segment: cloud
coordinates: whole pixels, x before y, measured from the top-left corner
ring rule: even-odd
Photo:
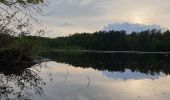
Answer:
[[[73,24],[68,22],[62,22],[64,23],[59,23],[59,25],[57,26],[62,27],[66,27],[73,26]]]
[[[168,0],[117,0],[49,0],[50,4],[46,8],[45,6],[43,10],[46,12],[51,12],[50,14],[52,15],[48,16],[41,16],[40,19],[47,23],[51,25],[54,25],[56,31],[56,29],[62,30],[62,33],[69,34],[67,33],[82,32],[93,32],[102,29],[104,25],[115,23],[122,23],[126,22],[133,23],[148,24],[153,25],[151,24],[161,25],[161,26],[170,28],[170,20],[168,20],[170,17],[170,1]]]
[[[123,72],[112,72],[104,71],[102,72],[104,76],[105,76],[112,79],[120,79],[125,80],[136,79],[140,80],[144,79],[148,79],[155,80],[153,79],[158,79],[161,77],[158,75],[154,75],[148,74],[137,72],[132,72],[131,70],[127,69],[126,68],[125,72],[121,73]],[[164,76],[163,74],[162,77]]]
[[[100,6],[95,5],[97,4],[96,0],[50,0],[49,3],[50,1],[50,5],[49,5],[51,9],[52,10],[56,12],[53,13],[53,17],[54,16],[58,18],[69,18],[67,17],[72,18],[76,18],[86,16],[91,16],[99,14],[100,10],[101,12]]]
[[[137,32],[141,32],[142,31],[155,29],[165,31],[168,29],[166,28],[164,28],[159,25],[152,25],[138,24],[123,23],[116,23],[114,24],[110,24],[106,26],[105,26],[103,30],[106,31],[114,30],[119,31],[124,30],[128,33]]]

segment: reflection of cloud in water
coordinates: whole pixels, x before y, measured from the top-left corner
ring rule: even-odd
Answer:
[[[155,79],[160,79],[158,78],[165,75],[162,74],[158,75],[154,75],[148,74],[137,72],[132,72],[131,70],[127,69],[123,72],[114,72],[102,71],[103,75],[109,78],[116,79],[128,80],[131,79],[150,79],[154,80]]]
[[[47,67],[42,67],[41,69],[41,73],[37,73],[42,79],[46,80],[46,86],[44,87],[45,95],[38,96],[36,95],[31,98],[33,100],[136,100],[141,98],[141,100],[169,100],[170,96],[166,95],[170,93],[169,87],[168,89],[170,82],[170,78],[169,76],[165,77],[158,77],[158,79],[154,80],[143,79],[139,80],[135,80],[133,79],[125,81],[123,80],[111,80],[102,75],[100,71],[92,69],[93,68],[84,68],[71,66],[67,64],[58,63],[54,62],[47,62]],[[67,73],[67,69],[71,76],[65,81],[65,76]],[[53,81],[51,82],[47,73],[51,73],[52,75]],[[89,78],[91,83],[89,87],[87,87],[89,81],[88,78]],[[129,73],[133,74],[134,73],[129,70]],[[139,76],[141,75],[142,76],[144,74],[139,74]],[[125,70],[127,74],[128,70]],[[121,73],[116,73],[119,74]]]

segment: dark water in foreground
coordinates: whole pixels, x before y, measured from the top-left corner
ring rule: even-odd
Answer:
[[[168,55],[154,54],[124,54],[118,53],[114,54],[110,53],[99,53],[67,52],[53,52],[46,54],[41,54],[45,57],[47,57],[53,61],[44,62],[40,64],[36,64],[29,68],[15,71],[13,70],[0,70],[0,100],[12,99],[21,100],[29,99],[36,100],[169,100],[170,98],[170,62],[170,58]]]

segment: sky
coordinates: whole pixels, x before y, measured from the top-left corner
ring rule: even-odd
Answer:
[[[44,7],[43,10],[47,15],[45,16],[40,16],[39,19],[41,20],[44,27],[47,27],[48,34],[45,35],[47,36],[53,37],[60,36],[64,36],[78,32],[94,32],[102,29],[109,24],[120,23],[136,23],[150,25],[155,24],[170,29],[170,0],[47,0],[48,2],[47,6]]]

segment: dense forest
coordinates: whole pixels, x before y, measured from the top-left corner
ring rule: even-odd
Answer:
[[[159,30],[155,30],[148,30],[140,32],[134,32],[130,34],[126,34],[126,32],[124,31],[113,31],[115,30],[109,31],[102,31],[91,33],[93,34],[87,33],[77,33],[69,36],[63,37],[53,38],[55,39],[45,38],[43,40],[43,47],[62,50],[96,50],[123,51],[139,51],[158,52],[169,52],[170,50],[170,31],[162,32]]]
[[[11,61],[15,63],[17,62],[24,61],[30,61],[31,58],[39,55],[42,51],[51,50],[94,50],[103,51],[101,50],[108,51],[135,51],[156,52],[170,52],[170,31],[163,32],[156,30],[148,30],[140,32],[134,32],[130,34],[126,34],[126,32],[124,31],[116,31],[112,30],[114,31],[102,31],[91,33],[77,33],[69,36],[63,37],[53,38],[49,38],[33,36],[14,36],[7,34],[0,34],[0,55],[2,59],[0,60],[1,64],[3,62],[7,62]]]

